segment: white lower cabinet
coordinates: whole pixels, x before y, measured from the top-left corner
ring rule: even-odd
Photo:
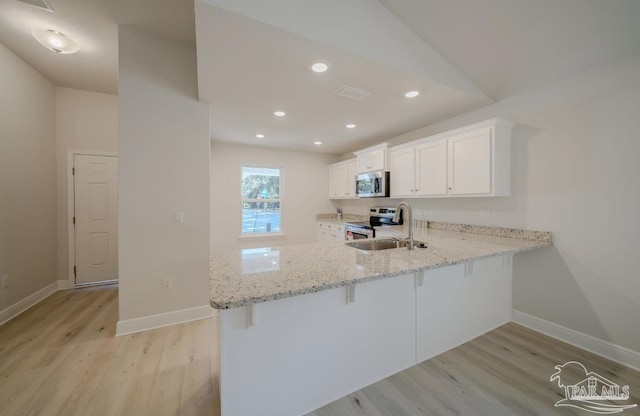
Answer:
[[[325,222],[317,221],[317,243],[324,243],[345,241],[346,237],[344,225],[330,222]]]

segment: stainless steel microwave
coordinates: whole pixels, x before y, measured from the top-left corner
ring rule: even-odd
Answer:
[[[390,182],[389,178],[391,173],[387,171],[374,171],[372,172],[363,173],[356,176],[356,195],[359,197],[390,197],[390,188],[389,190]]]

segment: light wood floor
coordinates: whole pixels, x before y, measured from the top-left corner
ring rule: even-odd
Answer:
[[[585,416],[594,414],[585,411],[565,407],[555,408],[553,404],[564,397],[564,392],[548,380],[555,371],[554,367],[573,360],[581,362],[589,371],[593,371],[620,385],[630,385],[631,399],[623,404],[640,403],[640,372],[632,370],[595,355],[530,330],[514,323],[509,323],[472,341],[338,400],[312,413],[307,416],[377,416],[458,415],[491,416],[576,415]],[[638,407],[620,413],[625,416],[640,415]]]
[[[106,286],[63,291],[58,292],[0,328],[0,415],[7,415],[119,415],[219,415],[216,361],[214,319],[202,320],[118,338],[114,337],[118,313],[117,286]]]
[[[133,415],[219,415],[215,319],[203,320],[118,338],[114,337],[117,314],[117,286],[58,292],[15,319],[0,327],[0,415],[83,415]],[[514,324],[509,324],[457,348],[336,401],[310,414],[316,416],[519,415],[589,415],[584,411],[554,408],[552,404],[563,397],[559,388],[548,380],[556,365],[572,360],[580,361],[588,368],[619,384],[631,386],[631,403],[640,403],[640,373]],[[640,415],[638,408],[625,411],[622,416]]]

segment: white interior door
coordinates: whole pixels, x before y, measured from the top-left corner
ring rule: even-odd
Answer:
[[[114,156],[76,155],[74,157],[75,257],[75,264],[76,284],[84,284],[117,279],[118,264],[117,253],[117,165],[118,159]]]

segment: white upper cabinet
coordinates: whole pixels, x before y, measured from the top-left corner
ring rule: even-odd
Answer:
[[[415,147],[416,168],[415,169],[415,195],[420,196],[442,196],[447,194],[447,142],[443,140],[423,143]]]
[[[390,150],[390,174],[391,186],[390,193],[392,197],[427,196],[442,196],[447,194],[447,140],[439,140]]]
[[[513,123],[507,120],[496,118],[484,122],[440,134],[392,148],[389,152],[391,185],[391,197],[457,197],[488,196],[510,196],[511,180],[511,130]]]
[[[383,143],[354,153],[357,157],[357,165],[358,173],[362,173],[380,170],[387,170],[387,165],[386,161],[387,155],[387,143]]]
[[[346,178],[347,184],[346,189],[347,193],[347,197],[352,198],[357,198],[356,191],[356,185],[357,167],[357,161],[358,160],[354,159],[349,161],[346,165]]]
[[[453,196],[509,196],[511,192],[511,129],[515,123],[504,119],[497,118],[449,132],[447,139],[448,143],[448,195]]]
[[[413,196],[415,187],[415,147],[396,149],[390,151],[390,197],[396,197]]]
[[[450,194],[457,195],[492,194],[492,128],[483,128],[451,137],[448,141],[449,148],[448,157],[448,190]]]
[[[329,166],[329,199],[339,199],[354,198],[356,197],[355,188],[355,180],[357,165],[356,158],[348,161],[336,163]]]

